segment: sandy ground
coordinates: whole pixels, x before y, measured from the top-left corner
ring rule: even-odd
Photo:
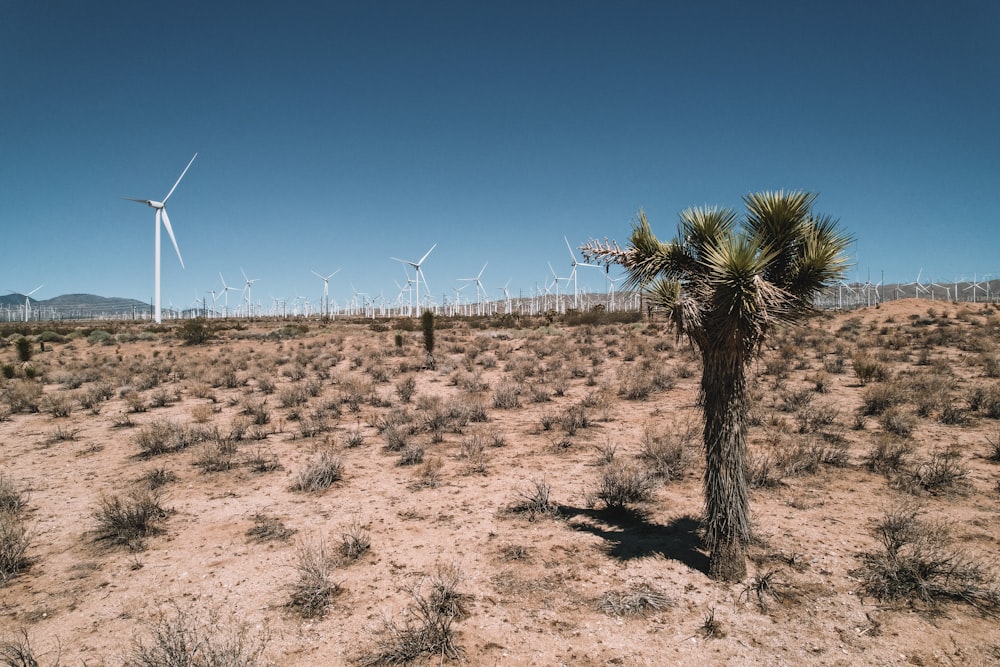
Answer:
[[[990,568],[1000,545],[998,465],[987,458],[1000,423],[968,408],[971,388],[996,386],[983,361],[1000,354],[1000,312],[980,305],[904,300],[878,308],[815,318],[802,328],[777,334],[757,364],[751,449],[762,457],[822,438],[846,450],[845,464],[786,474],[773,485],[751,491],[755,540],[747,583],[727,585],[710,581],[696,526],[702,509],[698,357],[660,323],[484,328],[443,321],[437,332],[436,369],[425,369],[420,331],[374,330],[370,323],[309,323],[305,333],[271,321],[223,331],[206,345],[188,346],[166,331],[149,339],[90,345],[85,338],[47,345],[31,362],[45,383],[40,412],[13,412],[0,422],[0,473],[26,492],[30,565],[0,587],[0,639],[15,640],[25,631],[42,665],[120,665],[160,619],[185,614],[197,624],[217,622],[216,638],[242,627],[249,643],[267,637],[264,665],[339,665],[373,652],[385,622],[403,623],[414,591],[437,573],[457,572],[465,613],[451,625],[467,665],[1000,665],[998,620],[962,603],[935,606],[875,600],[861,590],[860,554],[879,549],[872,527],[885,511],[905,501],[949,528],[956,548]],[[945,399],[922,417],[911,399],[902,408],[913,420],[911,465],[955,445],[968,480],[955,492],[908,491],[864,464],[885,428],[877,417],[856,418],[866,391],[852,370],[852,358],[863,351],[882,362],[900,382],[924,372],[945,377]],[[94,515],[101,499],[124,493],[154,468],[177,476],[162,487],[163,531],[130,548],[96,540]],[[641,470],[644,436],[680,440],[693,432],[685,451],[686,468],[673,479],[657,479],[650,498],[613,513],[596,496],[608,459]],[[322,617],[306,619],[288,604],[300,551],[325,543],[333,557],[352,522],[370,536],[371,548],[357,560],[340,559],[330,576],[341,588]],[[203,471],[207,442],[156,456],[140,457],[139,434],[153,422],[231,433],[251,405],[270,418],[235,444],[228,470]],[[322,451],[332,451],[343,463],[343,479],[321,492],[292,491],[294,479]],[[602,612],[602,599],[640,589],[657,593],[659,603],[634,616]],[[506,511],[534,492],[536,483],[548,484],[557,517]],[[286,540],[257,541],[246,534],[262,513],[296,531]],[[424,448],[424,463],[400,466],[400,453],[387,451],[387,422],[409,445]],[[628,386],[655,372],[664,378],[645,398],[627,399]],[[485,421],[450,420],[435,434],[432,418],[463,409]],[[104,382],[112,397],[87,410],[80,399]],[[964,424],[944,424],[939,417],[947,403],[964,413]],[[71,402],[70,415],[54,417],[49,396]],[[821,429],[800,433],[810,414],[826,415]],[[16,364],[14,346],[0,347],[0,362]],[[515,394],[518,407],[497,407],[500,395]],[[254,471],[260,459],[278,462],[275,470]],[[941,330],[954,336],[927,343],[928,333]],[[399,388],[410,377],[414,382],[409,402]],[[297,388],[305,402],[287,407]],[[476,437],[487,445],[475,454]]]

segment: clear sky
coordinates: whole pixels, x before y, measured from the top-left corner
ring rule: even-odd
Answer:
[[[564,277],[571,269],[564,234],[575,248],[592,237],[626,239],[634,214],[642,207],[663,239],[672,238],[681,209],[706,204],[740,207],[742,194],[763,189],[804,189],[819,192],[818,210],[838,218],[857,239],[854,278],[909,282],[918,276],[942,282],[1000,271],[1000,4],[992,0],[857,2],[588,2],[103,2],[0,0],[0,289],[26,292],[44,283],[36,299],[80,292],[149,300],[153,294],[153,210],[121,197],[162,199],[195,151],[200,154],[166,206],[187,268],[182,270],[164,234],[163,305],[185,306],[226,282],[242,287],[241,267],[254,279],[254,301],[305,296],[317,304],[323,283],[309,272],[341,272],[330,281],[331,297],[342,303],[355,290],[394,299],[406,277],[395,257],[416,260],[437,242],[424,267],[437,302],[489,263],[481,279],[493,298],[509,279],[511,294],[528,293],[551,277],[547,261]],[[604,291],[602,272],[580,268],[580,290]]]

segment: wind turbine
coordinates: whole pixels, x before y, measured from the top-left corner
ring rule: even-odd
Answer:
[[[217,290],[211,290],[207,292],[207,293],[212,295],[213,299],[213,307],[212,316],[213,318],[217,317],[217,308],[216,310],[217,294],[218,294]]]
[[[228,304],[228,291],[234,291],[237,289],[234,287],[228,286],[225,281],[220,271],[219,275],[223,286],[223,292],[225,295],[225,317],[229,317]]]
[[[477,315],[482,315],[482,296],[485,295],[486,291],[483,287],[480,279],[488,263],[487,261],[475,278],[462,278],[457,280],[476,285],[477,303]]]
[[[329,279],[338,273],[342,269],[338,268],[336,271],[326,276],[323,276],[314,270],[312,270],[312,273],[321,279],[324,283],[323,294],[323,301],[324,315],[329,318],[329,302],[328,287]]]
[[[248,317],[253,317],[253,306],[251,294],[251,287],[253,283],[258,281],[260,279],[249,279],[241,266],[241,274],[243,275],[245,282],[243,293],[245,295],[248,306]]]
[[[40,290],[44,285],[39,285],[39,286],[27,293],[22,293],[11,290],[7,290],[13,294],[18,295],[24,295],[25,299],[24,322],[28,322],[29,318],[30,310],[30,296]]]
[[[182,268],[185,267],[165,208],[165,204],[176,188],[197,156],[196,152],[162,202],[144,199],[123,198],[127,200],[146,204],[156,210],[155,219],[155,305],[154,318],[156,323],[161,323],[160,276],[160,226],[161,218],[175,249]]]
[[[418,311],[420,307],[420,297],[419,286],[421,281],[423,281],[425,286],[429,289],[420,267],[429,255],[436,247],[437,243],[435,243],[418,262],[414,262],[393,257],[391,259],[413,267],[415,271],[416,300]]]
[[[582,263],[578,262],[565,234],[564,239],[572,261],[572,268],[570,276],[573,282],[574,288],[574,308],[578,309],[577,274],[577,266],[583,266],[597,268],[601,268],[597,265]],[[568,284],[569,279],[567,279]]]

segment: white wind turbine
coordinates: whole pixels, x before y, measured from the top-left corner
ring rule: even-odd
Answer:
[[[571,278],[572,279],[574,288],[574,308],[578,308],[577,271],[577,267],[581,266],[597,268],[602,268],[597,265],[578,262],[565,234],[564,236],[564,240],[570,255],[571,256],[572,266],[570,277],[567,281],[567,284]]]
[[[477,315],[483,315],[482,300],[483,296],[486,295],[486,291],[482,284],[480,279],[488,264],[487,261],[475,278],[462,278],[457,280],[476,285]]]
[[[223,292],[225,295],[225,317],[229,317],[228,302],[228,291],[234,291],[237,289],[234,287],[228,286],[225,281],[220,271],[219,275],[223,286]]]
[[[253,305],[251,293],[251,287],[253,283],[258,281],[260,279],[249,279],[241,266],[241,273],[243,276],[246,283],[242,294],[246,296],[246,300],[248,307],[248,317],[253,317]]]
[[[178,185],[197,156],[196,152],[162,202],[144,199],[124,198],[128,200],[146,204],[156,210],[155,219],[155,305],[154,318],[156,323],[161,323],[160,276],[160,228],[161,218],[175,249],[182,268],[185,268],[165,207],[166,203]]]
[[[418,262],[414,262],[393,257],[391,259],[413,267],[415,271],[416,302],[418,311],[420,307],[420,294],[419,289],[421,280],[429,292],[429,288],[424,277],[421,267],[424,262],[429,255],[436,247],[437,243],[435,243]]]
[[[211,290],[207,292],[207,293],[212,295],[213,299],[213,307],[212,316],[213,318],[217,317],[217,311],[216,307],[217,299],[217,294],[218,294],[217,290]]]
[[[13,294],[26,296],[25,297],[24,322],[28,322],[30,313],[30,296],[35,293],[39,291],[45,285],[40,285],[29,292],[25,293],[17,292],[12,290],[8,290]]]
[[[324,276],[312,269],[312,273],[323,281],[324,285],[323,292],[323,302],[321,306],[324,316],[329,317],[330,314],[329,309],[329,279],[341,271],[339,267],[336,271],[326,276]]]

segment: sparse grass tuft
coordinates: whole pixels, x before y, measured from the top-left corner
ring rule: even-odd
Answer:
[[[323,491],[342,478],[343,470],[343,462],[334,452],[328,449],[323,449],[301,470],[297,474],[291,486],[291,490],[315,493]]]
[[[31,545],[31,536],[19,512],[0,511],[0,585],[4,584],[29,566],[29,562],[26,556],[28,549]]]
[[[253,516],[254,525],[246,531],[246,536],[251,539],[258,542],[279,541],[287,541],[294,534],[295,530],[287,527],[280,519],[259,513]]]
[[[357,560],[369,550],[371,545],[371,539],[369,530],[363,526],[359,520],[355,519],[341,530],[341,540],[338,549],[341,556],[344,560],[349,562]]]
[[[600,485],[595,495],[603,502],[607,508],[612,510],[621,509],[632,503],[648,500],[651,496],[653,491],[653,477],[649,472],[624,463],[611,463],[602,474]]]
[[[520,491],[514,503],[507,508],[507,512],[526,515],[530,522],[540,517],[553,517],[558,515],[558,507],[550,501],[551,486],[543,480],[535,480],[533,484],[533,491]]]

